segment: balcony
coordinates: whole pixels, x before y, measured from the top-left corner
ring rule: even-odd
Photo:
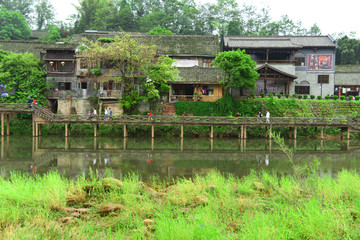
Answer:
[[[120,90],[101,90],[103,89],[99,90],[99,97],[102,99],[118,99],[122,98],[122,91]]]

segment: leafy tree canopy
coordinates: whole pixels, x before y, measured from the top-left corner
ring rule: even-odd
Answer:
[[[0,54],[0,83],[5,84],[8,92],[15,90],[15,96],[10,95],[9,97],[5,98],[1,98],[1,101],[15,102],[19,102],[26,103],[29,96],[34,97],[41,103],[45,103],[46,99],[46,95],[48,91],[46,83],[46,74],[42,64],[39,59],[32,54],[28,53],[23,54],[11,53],[2,51]]]
[[[354,39],[350,38],[345,35],[346,36],[344,36],[338,40],[338,46],[336,52],[336,64],[338,65],[359,64],[360,62],[360,40],[358,39]]]
[[[11,11],[7,10],[3,7],[1,7],[0,10],[0,39],[7,40],[20,40],[27,39],[31,36],[31,31],[28,25],[25,20],[24,16],[19,13],[21,12],[15,11]]]
[[[255,71],[256,62],[251,59],[251,56],[245,53],[245,49],[244,51],[239,49],[235,51],[226,51],[221,53],[217,55],[215,59],[212,63],[212,65],[216,66],[224,72],[224,79],[220,83],[225,90],[228,90],[229,88],[252,89],[256,89],[256,81],[259,77],[259,73]]]
[[[154,29],[151,30],[146,34],[151,35],[175,35],[175,33],[173,33],[169,30],[164,27],[162,27],[159,25]]]

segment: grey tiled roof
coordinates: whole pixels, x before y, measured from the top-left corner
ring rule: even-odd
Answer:
[[[318,47],[335,48],[336,45],[329,36],[228,36],[224,37],[224,47],[233,48],[247,49],[262,48],[297,48],[314,47]]]

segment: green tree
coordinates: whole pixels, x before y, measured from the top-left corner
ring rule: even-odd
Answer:
[[[45,103],[46,99],[46,95],[48,91],[46,83],[46,74],[43,65],[37,57],[32,54],[28,53],[22,54],[3,52],[3,54],[0,54],[0,68],[0,83],[6,84],[6,89],[10,92],[15,88],[15,96],[10,96],[7,98],[2,98],[1,101],[17,102],[21,102],[26,103],[28,96],[34,97],[41,103]]]
[[[1,9],[0,7],[0,39],[7,40],[20,40],[27,39],[31,36],[31,31],[23,16],[17,11],[9,11],[2,7]]]
[[[168,59],[164,57],[156,58],[156,46],[147,44],[134,36],[123,33],[121,37],[117,37],[110,43],[105,43],[98,41],[85,41],[85,47],[81,53],[87,63],[94,66],[98,65],[111,66],[111,69],[106,73],[98,77],[98,80],[105,82],[110,81],[122,83],[125,89],[121,103],[127,111],[131,111],[143,100],[155,99],[159,97],[158,92],[165,87],[163,79],[172,80],[176,75],[176,68],[172,66]],[[142,86],[146,86],[149,88],[144,96],[139,97],[139,93],[135,91],[135,84]],[[163,78],[158,74],[162,73]],[[151,79],[151,81],[146,80]]]
[[[55,14],[54,13],[54,8],[50,2],[48,1],[50,0],[40,0],[35,6],[35,17],[36,29],[38,30],[42,30],[46,28],[51,24],[54,19]]]
[[[226,92],[230,88],[240,88],[241,92],[244,89],[256,89],[256,81],[259,77],[259,73],[255,71],[256,62],[251,59],[251,56],[245,53],[245,49],[244,51],[239,49],[235,51],[225,51],[217,55],[215,59],[211,64],[224,71],[224,79],[220,81],[220,83]]]
[[[151,35],[175,35],[175,33],[173,33],[169,30],[164,27],[162,27],[159,25],[154,29],[151,30],[146,34]]]
[[[35,0],[0,0],[0,7],[3,7],[9,11],[19,11],[21,15],[23,15],[27,21],[30,26],[31,20],[31,15],[33,12],[32,5],[33,7],[34,1]]]
[[[54,25],[50,25],[49,28],[49,36],[47,38],[48,41],[57,41],[61,39],[60,29],[58,27]]]
[[[336,50],[336,63],[337,65],[358,64],[360,63],[360,40],[358,39],[350,38],[346,35],[344,36],[338,40],[338,46]]]

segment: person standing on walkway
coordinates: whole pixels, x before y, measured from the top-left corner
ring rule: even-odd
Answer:
[[[109,108],[109,120],[112,120],[112,116],[113,112],[111,108]]]
[[[29,96],[28,100],[27,104],[28,102],[28,108],[32,108],[31,104],[32,106],[32,100],[30,96]]]
[[[33,107],[34,111],[37,104],[37,101],[34,96],[33,101]]]
[[[270,123],[270,114],[268,110],[266,113],[266,123]]]
[[[108,112],[107,108],[105,108],[104,117],[104,118],[106,121],[108,116]]]
[[[258,123],[261,119],[262,115],[262,114],[260,111],[257,118]]]

